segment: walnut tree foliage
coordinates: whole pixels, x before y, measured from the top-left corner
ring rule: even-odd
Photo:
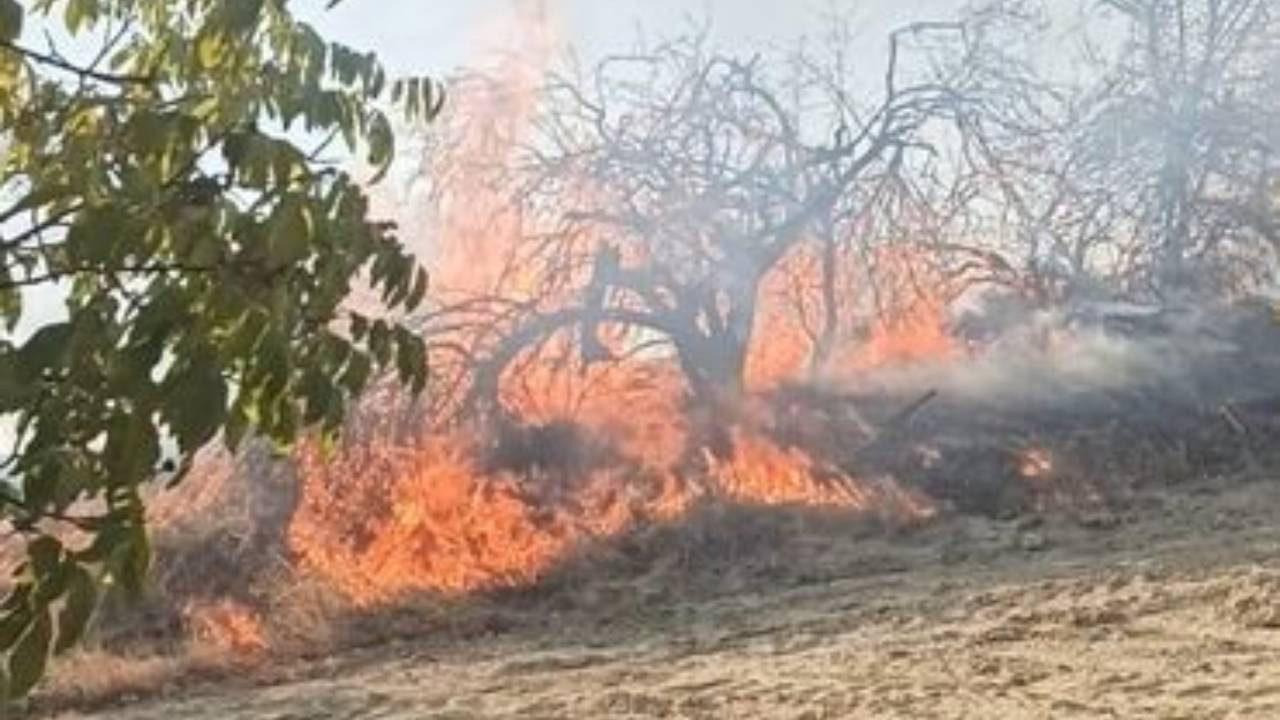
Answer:
[[[0,0],[0,384],[0,420],[13,428],[1,455],[0,517],[28,550],[0,607],[0,647],[6,697],[26,695],[43,673],[49,656],[74,646],[106,585],[137,594],[146,574],[149,556],[142,489],[164,474],[181,478],[197,450],[219,438],[233,450],[249,432],[286,446],[310,426],[336,431],[348,401],[384,366],[420,389],[426,373],[422,340],[394,323],[355,315],[342,304],[357,282],[373,287],[388,310],[412,310],[426,293],[426,277],[386,223],[373,222],[362,186],[323,155],[332,147],[360,153],[380,176],[394,156],[389,111],[423,119],[436,113],[439,99],[428,79],[389,80],[375,57],[326,40],[292,14],[287,0]],[[48,285],[65,307],[52,318],[31,305],[28,290]],[[177,447],[177,459],[162,458],[168,446]],[[74,60],[58,44],[78,49]]]

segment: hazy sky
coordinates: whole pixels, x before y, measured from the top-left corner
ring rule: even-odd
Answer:
[[[868,33],[879,35],[892,26],[913,19],[949,17],[965,4],[962,0],[543,0],[560,21],[564,38],[591,56],[624,45],[634,38],[637,25],[654,35],[677,33],[688,19],[712,18],[714,35],[727,44],[748,46],[787,41],[822,30],[822,18],[833,10],[850,13]],[[322,32],[362,48],[375,49],[393,71],[442,74],[481,55],[486,44],[482,28],[511,13],[516,5],[540,0],[455,0],[428,3],[421,0],[346,0],[333,11],[313,17]]]

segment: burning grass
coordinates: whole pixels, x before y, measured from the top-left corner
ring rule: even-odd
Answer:
[[[927,472],[899,467],[907,482],[899,487],[847,482],[854,470],[821,463],[780,438],[753,447],[744,429],[733,440],[743,449],[736,459],[703,458],[702,484],[722,478],[723,492],[692,494],[686,485],[662,486],[662,475],[639,481],[605,473],[598,477],[633,489],[627,501],[587,482],[568,494],[529,490],[510,475],[474,476],[437,494],[428,491],[457,456],[398,451],[373,464],[363,454],[328,463],[328,482],[358,484],[381,478],[396,500],[380,505],[323,505],[333,511],[348,509],[346,525],[328,516],[305,516],[306,489],[298,511],[274,531],[276,545],[253,550],[277,559],[274,564],[236,555],[230,538],[245,537],[230,513],[202,515],[202,523],[234,526],[160,538],[156,588],[143,608],[115,608],[100,628],[98,648],[59,667],[41,702],[43,706],[92,705],[229,677],[269,679],[308,659],[388,641],[416,639],[446,649],[453,644],[579,618],[586,629],[636,621],[675,605],[721,596],[895,570],[867,553],[887,536],[916,536],[921,519],[913,503],[922,499],[948,519],[958,510],[1001,516],[1059,514],[1086,519],[1100,507],[1121,516],[1136,480],[1159,484],[1246,468],[1244,448],[1228,425],[1204,416],[1213,431],[1202,436],[1126,444],[1125,437],[1041,432],[1039,445],[1003,447],[998,443],[942,446]],[[297,550],[299,522],[316,523],[332,535],[308,538],[332,547],[327,568]],[[1021,500],[976,507],[980,487],[1002,484]],[[952,410],[940,399],[919,410],[911,427],[929,428]],[[921,457],[912,447],[922,439],[910,431],[893,441],[900,457]],[[1261,445],[1266,415],[1240,410]],[[876,508],[903,507],[901,512],[852,512],[874,498]],[[133,628],[128,634],[103,635],[126,618]],[[358,483],[344,460],[361,463]],[[867,408],[868,423],[877,424],[877,413]]]
[[[965,513],[995,517],[1065,515],[1093,525],[1121,514],[1144,488],[1272,468],[1280,437],[1279,373],[1233,372],[1243,356],[1217,350],[1182,353],[1175,370],[1149,365],[1167,353],[1140,353],[1090,341],[1016,353],[997,345],[1000,355],[865,372],[859,382],[783,383],[721,408],[683,407],[647,384],[623,383],[625,403],[587,394],[575,416],[550,411],[538,421],[415,436],[397,425],[354,422],[347,441],[328,456],[311,446],[293,458],[277,458],[260,447],[240,459],[211,456],[185,485],[158,505],[157,560],[151,590],[140,605],[110,604],[102,611],[88,653],[59,666],[41,701],[46,706],[95,703],[231,675],[271,677],[300,661],[391,639],[426,638],[443,644],[538,625],[564,611],[614,618],[645,612],[646,603],[705,597],[864,572],[856,547]],[[1065,377],[1055,365],[1060,352],[1073,352],[1079,374]]]
[[[679,524],[702,499],[754,506],[795,506],[856,513],[874,510],[905,519],[924,517],[930,512],[926,500],[888,482],[873,486],[857,481],[832,466],[824,466],[798,448],[783,448],[765,437],[738,429],[731,430],[731,453],[723,459],[704,449],[704,469],[697,473],[647,467],[638,462],[619,462],[592,471],[573,485],[547,487],[548,475],[532,478],[511,472],[483,473],[474,453],[443,443],[397,451],[359,449],[356,454],[326,463],[314,455],[304,462],[304,500],[291,524],[290,541],[300,566],[331,580],[360,604],[376,604],[415,591],[461,593],[533,585],[584,545],[657,524]],[[348,507],[339,496],[357,467],[388,482],[383,513],[367,511],[337,519],[328,513]]]

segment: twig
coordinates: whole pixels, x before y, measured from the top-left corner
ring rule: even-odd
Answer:
[[[108,83],[120,85],[140,85],[149,86],[154,83],[154,78],[148,76],[108,73],[85,67],[78,66],[53,54],[44,53],[26,48],[9,41],[0,41],[0,47],[6,48],[21,55],[34,62],[46,65],[86,78]]]
[[[937,397],[939,393],[936,389],[930,389],[921,396],[905,407],[897,413],[884,425],[884,429],[896,428],[904,425],[921,409],[930,402]]]
[[[1249,428],[1229,401],[1223,403],[1219,409],[1219,414],[1232,430],[1238,435],[1249,435]]]

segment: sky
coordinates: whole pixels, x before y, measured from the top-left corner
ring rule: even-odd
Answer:
[[[893,26],[915,19],[951,17],[965,4],[963,0],[673,0],[542,0],[560,20],[563,37],[589,58],[630,43],[639,27],[652,36],[678,33],[691,20],[711,18],[713,35],[726,45],[748,47],[787,42],[822,31],[822,20],[834,10],[851,14],[866,31],[880,36]],[[428,3],[423,0],[346,0],[332,11],[308,13],[323,34],[361,48],[374,49],[393,72],[442,75],[483,55],[487,45],[483,30],[501,16],[510,16],[515,5],[540,0],[452,0]]]

